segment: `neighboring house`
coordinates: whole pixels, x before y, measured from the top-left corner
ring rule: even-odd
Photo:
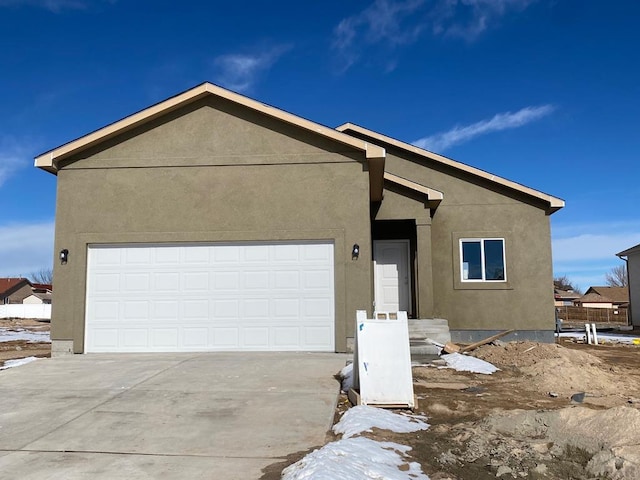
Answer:
[[[565,306],[573,306],[575,301],[583,295],[572,290],[565,290],[555,287],[554,290],[554,298],[556,307]]]
[[[34,292],[24,299],[22,303],[25,304],[51,304],[51,298],[53,296],[49,293]]]
[[[630,305],[629,315],[632,324],[636,327],[640,327],[640,244],[635,246],[621,252],[616,255],[626,261],[627,267],[628,284]]]
[[[53,284],[32,283],[32,288],[34,292],[41,293],[46,293],[51,294],[53,290],[52,285]]]
[[[629,292],[627,287],[592,286],[586,291],[584,295],[574,301],[574,305],[591,308],[612,308],[627,307],[629,303]]]
[[[412,318],[447,318],[455,341],[477,339],[503,329],[516,328],[520,337],[552,341],[555,327],[554,301],[548,286],[552,280],[549,215],[565,206],[562,200],[463,164],[351,124],[331,129],[210,84],[206,83],[36,157],[36,166],[58,176],[55,249],[61,257],[55,266],[56,298],[52,321],[53,352],[248,350],[296,350],[349,351],[353,342],[356,310],[407,311]]]
[[[48,284],[32,283],[32,295],[24,299],[23,303],[42,304],[51,304],[52,298],[52,285]]]
[[[32,285],[28,279],[24,278],[0,278],[0,304],[17,304],[22,303],[25,298],[32,294]]]

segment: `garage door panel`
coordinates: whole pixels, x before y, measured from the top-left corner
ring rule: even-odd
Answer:
[[[319,348],[323,345],[332,340],[334,333],[332,329],[325,327],[318,327],[310,326],[304,328],[304,343],[310,347],[317,347]]]
[[[237,349],[238,344],[239,346],[240,333],[240,329],[237,327],[219,327],[213,329],[213,340],[211,346],[221,348]]]
[[[119,294],[121,290],[120,279],[121,276],[120,273],[101,273],[103,274],[96,275],[93,284],[93,290],[98,293],[110,293]]]
[[[237,291],[240,285],[240,273],[237,271],[217,271],[213,273],[214,279],[213,284],[214,290],[220,290]]]
[[[203,327],[186,327],[182,329],[184,337],[183,340],[183,345],[187,348],[192,348],[203,349],[209,346],[209,340],[208,342],[209,335],[209,328]]]
[[[203,244],[90,246],[88,254],[86,329],[85,351],[196,351],[219,350],[334,350],[334,319],[333,246],[332,242],[290,242],[292,243]]]
[[[268,291],[270,283],[270,276],[268,271],[262,271],[250,270],[248,271],[243,271],[241,275],[242,279],[242,286],[244,289],[255,290],[259,290]]]
[[[152,252],[150,248],[139,247],[141,248],[129,249],[125,251],[125,260],[126,264],[131,265],[135,265],[139,264],[146,265],[150,264],[152,260]]]
[[[300,343],[300,328],[296,326],[291,327],[275,327],[273,330],[273,344],[278,347],[282,349],[295,349]]]
[[[208,271],[200,271],[196,272],[184,273],[182,277],[183,283],[183,290],[185,293],[198,292],[198,293],[207,292],[209,289],[209,279],[210,275]]]
[[[120,331],[122,337],[121,340],[123,346],[127,349],[136,349],[141,348],[146,350],[149,346],[149,333],[147,328],[125,328]]]
[[[130,320],[135,321],[150,321],[149,310],[149,301],[124,301],[123,304],[124,310],[123,315],[125,322]]]
[[[255,349],[267,349],[269,346],[269,327],[256,327],[248,326],[242,329],[242,346]]]

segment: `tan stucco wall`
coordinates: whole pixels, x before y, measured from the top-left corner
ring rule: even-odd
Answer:
[[[418,297],[432,297],[432,311],[428,301],[418,312],[420,316],[446,318],[452,330],[496,330],[512,328],[520,330],[553,330],[555,326],[549,217],[541,204],[535,205],[533,200],[518,194],[500,191],[485,182],[481,184],[471,177],[398,151],[387,145],[386,171],[444,193],[444,198],[433,215],[430,227],[431,257],[417,252],[418,263],[432,261],[431,265],[419,265],[419,270],[431,273],[431,282],[427,285],[419,278]],[[459,276],[459,239],[467,237],[505,237],[507,283],[461,284]],[[424,222],[425,204],[414,200],[414,210],[403,208],[397,193],[387,191],[377,219],[402,218],[403,211],[416,214],[417,222]]]
[[[74,352],[83,352],[87,245],[93,243],[257,241],[331,239],[335,245],[336,350],[344,351],[353,334],[356,309],[371,309],[371,263],[363,260],[371,257],[368,172],[361,154],[306,132],[227,103],[208,100],[176,112],[165,122],[158,122],[109,143],[108,148],[92,150],[67,163],[58,174],[55,250],[69,249],[68,264],[55,266],[56,291],[52,317],[52,340],[73,341]],[[351,250],[354,243],[361,245],[361,260],[352,261]]]
[[[23,303],[24,299],[32,294],[32,289],[29,284],[25,284],[19,288],[9,295],[7,296],[8,300],[7,303],[12,304],[18,304]]]
[[[627,263],[628,272],[629,288],[631,312],[631,322],[635,327],[640,327],[640,252],[634,253],[628,256],[628,265]]]

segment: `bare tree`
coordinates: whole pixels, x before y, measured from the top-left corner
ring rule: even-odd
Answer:
[[[615,287],[626,287],[628,284],[628,278],[627,273],[626,262],[624,263],[612,268],[605,276],[605,280],[608,286]]]
[[[53,272],[52,268],[43,268],[36,272],[32,272],[29,276],[29,278],[33,283],[46,284],[52,284],[53,278]]]
[[[575,286],[571,280],[569,279],[567,275],[564,275],[559,277],[554,277],[553,283],[555,288],[566,291],[573,291],[577,293],[581,293],[579,287]]]

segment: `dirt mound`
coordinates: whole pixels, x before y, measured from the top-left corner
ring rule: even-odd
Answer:
[[[579,392],[586,392],[592,397],[604,397],[614,395],[618,395],[625,381],[624,376],[616,368],[604,363],[597,357],[589,353],[568,348],[555,344],[547,344],[526,341],[503,343],[496,345],[487,345],[475,350],[472,354],[503,369],[514,369],[522,374],[523,388],[541,393],[554,392],[560,395],[567,395]]]
[[[597,364],[601,363],[600,359],[586,352],[571,350],[557,344],[550,344],[527,341],[517,341],[515,342],[499,342],[496,344],[482,346],[472,352],[473,355],[497,366],[501,368],[516,367],[530,367],[546,360],[559,359],[565,360],[569,363],[580,363]]]
[[[590,476],[606,477],[614,480],[640,478],[640,411],[630,407],[618,407],[607,410],[594,410],[583,407],[570,407],[555,411],[530,411],[518,410],[495,413],[478,422],[456,426],[453,432],[460,446],[442,454],[439,460],[441,464],[484,462],[493,467],[496,474],[534,478],[563,478],[567,472],[583,471],[586,476],[569,478],[586,478]]]

